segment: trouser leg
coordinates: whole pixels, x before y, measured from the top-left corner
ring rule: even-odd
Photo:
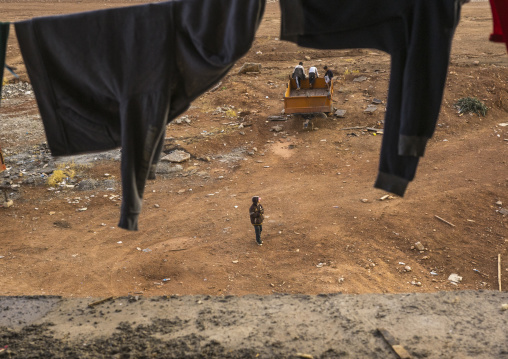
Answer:
[[[262,243],[261,238],[262,226],[258,225],[256,225],[255,227],[254,225],[256,236],[256,241],[259,245],[260,244]]]

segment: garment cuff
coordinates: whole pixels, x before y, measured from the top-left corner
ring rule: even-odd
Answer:
[[[134,214],[122,215],[119,222],[118,227],[128,230],[135,231],[139,230],[138,229],[138,221],[139,215],[140,214],[136,213]]]
[[[504,42],[504,36],[501,34],[492,33],[489,38],[489,41],[494,42]]]
[[[379,172],[374,187],[380,189],[393,193],[399,196],[403,197],[409,181],[403,178],[390,174],[382,172]]]
[[[404,156],[423,157],[425,150],[427,142],[428,142],[429,138],[418,136],[412,136],[400,135],[398,145],[398,156]]]

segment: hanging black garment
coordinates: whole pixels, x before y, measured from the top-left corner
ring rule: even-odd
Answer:
[[[49,146],[53,155],[58,156],[105,150],[122,147],[122,162],[121,166],[123,197],[119,227],[136,231],[145,184],[150,167],[160,156],[166,124],[187,109],[191,101],[207,90],[228,72],[235,62],[249,50],[264,11],[265,0],[176,0],[165,2],[60,16],[44,17],[16,23],[15,27],[25,64],[37,99]]]
[[[309,0],[280,0],[282,18],[281,29],[281,39],[294,42],[302,46],[323,49],[369,48],[383,50],[391,55],[391,71],[388,98],[378,176],[375,187],[403,196],[408,184],[414,177],[417,168],[419,157],[423,155],[427,142],[433,134],[439,113],[445,84],[453,35],[460,17],[461,0],[366,0],[344,1]]]

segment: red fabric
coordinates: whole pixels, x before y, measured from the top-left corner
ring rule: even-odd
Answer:
[[[3,157],[1,150],[1,147],[0,149],[0,172],[1,172],[6,169],[6,168]]]
[[[490,36],[490,41],[499,42],[505,42],[508,51],[508,0],[489,0],[491,7],[493,18],[493,32]]]

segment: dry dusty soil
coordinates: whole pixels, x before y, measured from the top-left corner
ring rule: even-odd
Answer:
[[[493,25],[488,2],[466,3],[454,41],[447,83],[438,125],[404,199],[373,188],[383,133],[366,128],[382,129],[388,88],[390,59],[386,53],[369,49],[326,51],[307,49],[279,40],[280,14],[277,2],[270,2],[252,48],[215,89],[197,99],[183,118],[167,127],[165,153],[180,149],[192,157],[179,165],[161,164],[157,178],[147,183],[139,232],[130,232],[117,228],[121,194],[118,153],[80,158],[51,159],[45,146],[45,137],[35,99],[29,89],[3,96],[0,112],[0,144],[10,170],[0,173],[0,180],[14,186],[6,193],[13,204],[0,210],[0,358],[150,358],[154,357],[295,358],[396,358],[389,342],[400,345],[414,358],[508,358],[507,304],[508,266],[508,55],[504,46],[487,41]],[[345,116],[314,116],[312,129],[304,129],[302,116],[285,116],[278,122],[270,116],[280,116],[287,77],[299,61],[322,68],[326,63],[335,73],[334,108],[346,110]],[[126,1],[0,1],[1,20],[13,22],[34,17],[138,4]],[[17,70],[19,80],[6,71],[5,78],[13,87],[29,81],[12,26],[6,62]],[[262,247],[257,247],[247,211],[253,195],[260,195],[266,212]],[[489,107],[487,115],[459,114],[454,104],[462,97],[477,97]],[[65,184],[50,188],[46,183],[58,167],[66,172]],[[241,74],[237,71],[244,62],[262,63],[261,72]],[[372,114],[364,111],[376,98],[383,101]],[[448,280],[451,273],[463,278],[458,283]]]

